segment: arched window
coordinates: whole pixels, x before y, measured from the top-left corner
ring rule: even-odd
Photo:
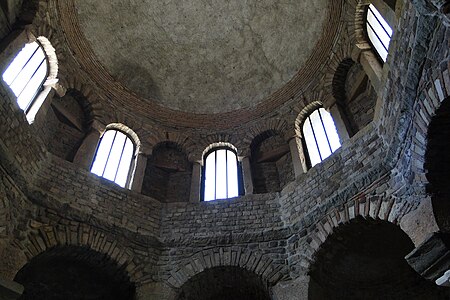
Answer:
[[[124,133],[118,130],[110,129],[105,132],[101,139],[92,165],[91,172],[107,179],[113,181],[122,187],[128,186],[130,185],[129,181],[131,168],[135,150],[135,146],[131,139]]]
[[[239,196],[238,171],[238,162],[236,152],[230,148],[226,147],[221,147],[219,148],[214,148],[205,155],[204,164],[204,193],[203,197],[204,201],[209,201],[219,199],[225,199]]]
[[[322,161],[329,156],[341,146],[339,138],[332,116],[323,108],[319,108],[309,115],[304,122],[302,130],[307,149],[309,156],[311,167]]]
[[[3,80],[11,89],[17,98],[17,102],[20,108],[27,114],[34,104],[36,97],[41,90],[48,74],[48,64],[46,55],[40,43],[36,41],[26,45],[17,55],[8,67],[3,74]]]
[[[381,59],[385,62],[387,58],[389,46],[393,31],[386,21],[374,5],[370,4],[368,7],[366,22],[366,28],[368,37],[370,42],[374,48]]]

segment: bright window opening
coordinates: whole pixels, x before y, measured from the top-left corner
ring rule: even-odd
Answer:
[[[38,93],[39,93],[44,82],[47,76],[48,69],[47,60],[44,51],[38,42],[34,42],[25,45],[5,71],[2,76],[4,81],[11,89],[17,98],[17,102],[20,108],[26,113],[30,110]]]
[[[238,181],[238,163],[236,153],[228,149],[224,148],[222,149],[218,149],[213,151],[208,154],[205,160],[204,183],[204,200],[209,201],[219,199],[225,199],[239,196]]]
[[[378,54],[385,63],[388,53],[389,45],[393,32],[391,28],[376,8],[371,4],[370,4],[368,9],[366,26],[369,39],[372,45],[375,49]]]
[[[321,162],[329,156],[341,146],[339,138],[332,116],[323,108],[319,108],[312,113],[305,121],[303,125],[303,134],[306,144],[311,164],[311,167]]]
[[[107,130],[100,141],[91,171],[93,173],[106,179],[113,181],[124,188],[127,182],[134,154],[134,145],[130,138],[120,131],[114,130]]]

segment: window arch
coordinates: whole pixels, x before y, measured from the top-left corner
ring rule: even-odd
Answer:
[[[91,169],[91,172],[106,179],[113,181],[122,187],[129,187],[132,169],[135,155],[135,150],[136,146],[128,135],[123,132],[116,129],[108,129],[103,135],[99,143]]]
[[[27,116],[34,105],[40,105],[43,103],[36,103],[37,96],[43,89],[43,85],[49,73],[49,66],[47,56],[40,42],[35,41],[25,45],[19,52],[11,63],[4,72],[2,76],[3,80],[11,89],[17,98],[17,102],[19,106],[25,113]]]
[[[323,108],[318,108],[311,113],[305,120],[303,124],[302,131],[308,154],[311,167],[322,161],[329,156],[341,146],[338,133],[331,115]]]
[[[381,14],[375,7],[373,4],[370,4],[367,9],[366,22],[366,30],[368,38],[371,44],[375,51],[384,63],[386,61],[390,42],[393,32],[391,28],[387,22]]]
[[[204,155],[203,181],[202,183],[203,191],[202,195],[204,201],[208,201],[220,199],[225,199],[239,196],[239,169],[236,151],[230,147],[226,146],[214,147]]]

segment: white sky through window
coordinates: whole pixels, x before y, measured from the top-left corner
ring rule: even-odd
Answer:
[[[312,167],[330,155],[341,146],[335,125],[331,115],[323,108],[319,108],[312,113],[305,121],[303,127],[303,133],[309,156]]]
[[[130,168],[133,157],[134,147],[132,141],[122,132],[114,130],[107,130],[103,136],[100,142],[93,165],[92,164],[91,172],[107,179],[115,182],[122,187],[125,187],[127,181]]]
[[[205,191],[204,200],[207,201],[214,200],[215,198],[215,156],[213,152],[212,154],[208,155],[205,162]]]
[[[37,42],[33,42],[25,45],[17,55],[2,75],[3,80],[7,83],[17,98],[17,103],[22,110],[27,111],[32,104],[34,99],[47,75],[47,66],[46,57],[44,52]]]
[[[393,32],[391,28],[376,8],[370,3],[369,8],[367,15],[367,30],[368,36],[373,46],[384,62],[386,61],[388,53],[389,45],[391,38]]]
[[[237,163],[237,159],[236,155],[233,151],[226,149],[218,149],[207,155],[205,162],[205,173],[204,200],[209,201],[219,199],[224,199],[238,196],[239,194],[237,172],[238,174]]]

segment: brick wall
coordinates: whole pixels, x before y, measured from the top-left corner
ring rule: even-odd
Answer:
[[[157,147],[148,159],[143,182],[142,193],[155,198],[163,202],[185,202],[189,201],[192,170],[192,165],[188,160],[186,156],[181,150],[177,149],[171,144],[170,144]]]
[[[0,203],[6,210],[0,216],[0,237],[5,231],[8,238],[16,238],[29,258],[57,243],[76,242],[99,251],[115,253],[118,258],[127,257],[127,270],[142,282],[166,281],[179,276],[174,282],[182,283],[184,277],[188,278],[204,265],[195,263],[196,256],[201,254],[206,265],[208,254],[221,265],[246,252],[256,253],[246,257],[244,266],[280,266],[282,276],[296,278],[306,274],[316,252],[334,229],[359,216],[400,224],[428,198],[425,189],[427,181],[424,165],[428,126],[435,111],[450,93],[448,58],[448,31],[435,17],[418,15],[409,2],[400,20],[401,29],[394,39],[392,56],[388,59],[389,71],[383,79],[385,83],[379,92],[381,99],[381,118],[361,129],[337,151],[322,163],[317,165],[294,181],[287,165],[290,161],[287,154],[275,161],[281,193],[253,195],[207,203],[162,203],[148,196],[123,189],[49,153],[35,124],[29,125],[8,91],[0,86],[0,161],[2,168],[2,187]],[[189,135],[193,141],[185,142],[195,150],[204,146],[195,144],[204,139],[206,144],[219,137],[249,146],[253,137],[268,127],[287,126],[276,118],[295,115],[307,101],[296,99],[302,105],[292,108],[282,107],[266,119],[240,125],[232,132],[187,131],[186,136],[179,134],[181,140]],[[175,191],[174,186],[183,187],[179,180],[187,183],[186,169],[177,168],[180,179],[163,177],[166,183],[166,198],[174,199],[190,194],[181,188]],[[143,125],[139,129],[148,144],[158,144],[154,140],[167,138],[165,126],[156,133],[164,137],[154,138]],[[363,107],[362,98],[355,103],[356,111]],[[422,227],[407,233],[414,239],[416,230],[428,231]],[[177,161],[172,158],[158,165],[168,169],[167,162]],[[12,210],[11,203],[26,203]],[[125,249],[117,250],[116,243]],[[356,123],[364,124],[368,121],[361,120]],[[9,184],[3,183],[8,176]]]
[[[273,132],[266,132],[255,138],[251,146],[252,157],[251,159],[252,177],[254,188],[254,193],[258,194],[263,193],[280,191],[285,185],[294,179],[292,160],[289,151],[289,145],[284,141],[283,137]]]
[[[359,63],[354,63],[348,72],[345,84],[345,88],[346,96],[344,104],[345,110],[351,127],[352,133],[356,133],[363,128],[373,120],[377,95],[362,67]]]

